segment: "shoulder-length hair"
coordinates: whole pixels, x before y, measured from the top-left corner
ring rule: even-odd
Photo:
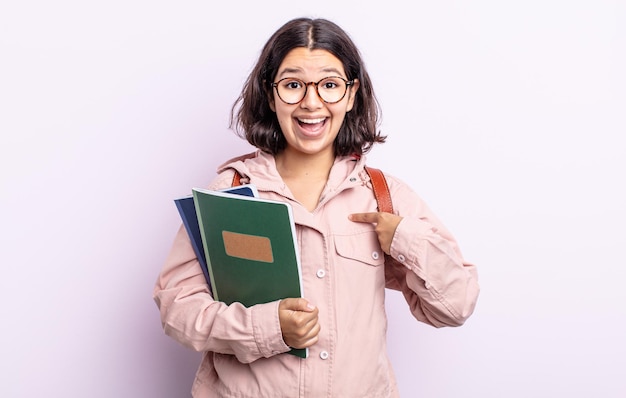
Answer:
[[[286,23],[272,35],[265,45],[254,68],[248,77],[240,95],[232,107],[230,125],[237,134],[262,151],[276,155],[286,147],[286,141],[281,131],[276,115],[269,106],[273,94],[271,85],[283,60],[292,49],[300,47],[325,50],[337,57],[342,63],[348,80],[358,79],[360,83],[352,110],[347,113],[334,144],[335,156],[360,155],[369,151],[374,143],[383,143],[386,138],[378,130],[381,111],[373,90],[372,84],[358,49],[346,32],[334,23],[324,19],[297,18]]]

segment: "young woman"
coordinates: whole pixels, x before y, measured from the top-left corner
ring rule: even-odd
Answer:
[[[379,111],[369,77],[355,45],[341,28],[326,19],[298,19],[287,22],[268,40],[233,109],[233,125],[258,151],[226,162],[208,188],[217,190],[231,186],[235,174],[256,186],[262,197],[289,202],[293,208],[301,260],[304,298],[292,298],[248,307],[213,300],[185,229],[181,228],[153,291],[165,332],[181,343],[204,354],[192,390],[194,397],[342,397],[398,397],[398,392],[386,349],[385,286],[401,290],[415,319],[437,327],[462,325],[473,311],[479,292],[475,267],[465,262],[454,238],[416,194],[399,179],[386,175],[396,214],[378,213],[364,154],[385,138],[377,131]],[[285,354],[291,348],[310,348],[308,359]],[[389,254],[399,262],[385,264],[385,254]]]

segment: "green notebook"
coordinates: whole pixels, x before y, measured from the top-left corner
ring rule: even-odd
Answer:
[[[214,298],[227,304],[238,302],[247,307],[291,297],[302,297],[302,287],[300,263],[292,211],[289,203],[195,188],[192,190]],[[306,358],[308,350],[292,349],[291,354]]]

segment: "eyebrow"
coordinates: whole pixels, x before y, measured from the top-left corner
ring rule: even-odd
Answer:
[[[286,68],[280,72],[280,73],[275,77],[280,78],[287,74],[296,74],[304,71],[300,68]],[[324,72],[334,73],[338,76],[342,77],[342,72],[337,69],[333,67],[329,67],[325,68],[322,68],[321,71]]]

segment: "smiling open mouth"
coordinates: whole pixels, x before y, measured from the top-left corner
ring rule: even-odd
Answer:
[[[298,118],[297,121],[301,128],[308,131],[316,131],[322,128],[324,125],[327,118],[323,117],[319,118],[311,119],[304,119]]]

